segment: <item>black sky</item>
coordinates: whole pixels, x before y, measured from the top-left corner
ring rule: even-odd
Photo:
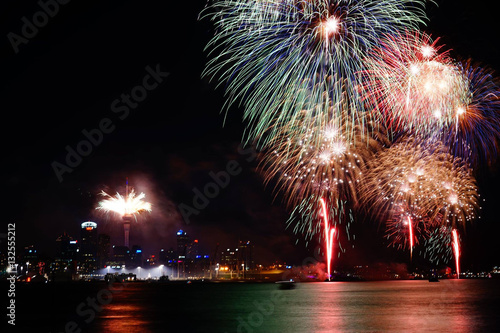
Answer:
[[[210,22],[196,20],[206,1],[182,2],[147,2],[135,0],[109,3],[100,1],[73,1],[61,6],[58,13],[15,53],[7,37],[9,32],[20,34],[23,15],[29,18],[41,8],[36,1],[7,1],[0,12],[3,43],[0,84],[0,98],[3,108],[3,159],[7,198],[4,202],[6,215],[5,223],[16,223],[19,248],[33,243],[51,255],[55,238],[65,231],[77,237],[79,223],[89,219],[98,221],[100,230],[112,234],[114,244],[122,242],[119,224],[96,213],[93,208],[98,200],[97,193],[102,189],[113,191],[123,186],[125,177],[140,191],[146,191],[154,204],[155,214],[134,226],[132,241],[143,245],[148,253],[156,253],[160,248],[174,246],[174,232],[181,228],[200,240],[204,252],[212,252],[216,242],[228,247],[234,246],[238,239],[254,240],[261,256],[267,260],[281,259],[299,264],[310,252],[292,233],[284,229],[287,213],[279,201],[274,200],[271,188],[265,188],[255,170],[257,163],[238,153],[242,131],[241,110],[231,109],[224,127],[221,112],[223,91],[200,76],[207,58],[202,49],[213,33]],[[429,6],[430,22],[425,30],[442,41],[455,57],[471,58],[500,71],[499,19],[491,7],[466,1],[438,1],[439,6]],[[465,237],[464,260],[470,267],[499,265],[497,235],[500,230],[495,209],[500,197],[495,194],[500,183],[496,171],[483,170],[478,177],[481,192],[487,201],[483,205],[483,218],[470,227]],[[230,160],[236,160],[243,171],[186,226],[176,207],[181,203],[192,204],[193,188],[202,188],[210,179],[208,173],[222,171]],[[84,137],[81,131],[97,128],[103,118],[109,118],[115,127],[88,156],[59,182],[51,166],[54,161],[64,162],[67,146],[75,147]],[[111,109],[112,102],[141,83],[147,73],[146,66],[157,67],[170,75],[122,120]],[[385,249],[382,241],[373,237],[375,227],[366,222],[358,224],[356,250],[351,250],[351,262],[377,261],[379,255],[390,259],[395,253]]]

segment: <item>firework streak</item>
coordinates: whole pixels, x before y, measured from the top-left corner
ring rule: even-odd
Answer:
[[[327,258],[327,274],[329,282],[331,278],[331,264],[333,256],[333,237],[335,233],[335,228],[330,228],[326,206],[326,203],[322,197],[320,200],[323,217],[324,222],[325,244],[325,250]]]
[[[459,244],[458,233],[456,229],[453,229],[452,232],[453,237],[453,241],[452,246],[453,244],[453,249],[455,257],[457,279],[459,279],[460,271],[460,265],[459,261],[460,255],[460,249]]]

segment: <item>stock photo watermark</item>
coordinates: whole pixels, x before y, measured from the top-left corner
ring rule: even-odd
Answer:
[[[19,47],[22,45],[27,45],[29,41],[36,37],[41,29],[45,27],[49,22],[53,18],[59,13],[62,5],[68,4],[71,0],[41,0],[37,2],[40,9],[31,16],[31,19],[25,16],[21,18],[22,25],[19,33],[10,32],[6,35],[16,55],[20,51]]]
[[[7,227],[7,234],[0,234],[0,238],[7,239],[7,268],[8,275],[7,279],[8,283],[8,288],[7,295],[8,299],[7,314],[6,313],[8,325],[15,326],[16,318],[16,273],[17,271],[15,262],[16,258],[16,248],[15,250],[16,242],[16,227],[15,223],[9,223]]]
[[[105,135],[110,134],[116,129],[116,121],[107,117],[100,120],[95,128],[89,130],[84,128],[81,133],[84,138],[73,146],[68,145],[65,147],[66,155],[64,161],[52,161],[51,166],[57,178],[60,183],[64,180],[63,176],[72,172],[82,163],[84,158],[89,156],[93,151],[97,147],[103,142]],[[132,110],[136,109],[147,97],[148,93],[156,89],[171,73],[161,71],[159,63],[153,68],[149,65],[145,67],[146,74],[142,79],[142,83],[132,88],[129,93],[123,93],[117,98],[111,102],[110,107],[111,112],[116,115],[121,122],[128,118]]]
[[[197,215],[209,205],[211,200],[217,197],[221,192],[224,189],[230,184],[231,178],[240,175],[243,169],[239,162],[235,160],[231,160],[227,162],[225,169],[216,173],[212,171],[209,172],[209,176],[212,181],[205,184],[201,190],[197,187],[192,189],[193,194],[194,194],[191,205],[184,203],[179,204],[178,208],[186,224],[190,224],[190,215]],[[241,156],[245,156],[245,160],[249,163],[255,160],[257,156],[257,152],[253,147],[245,148],[241,144],[238,148],[238,152]]]

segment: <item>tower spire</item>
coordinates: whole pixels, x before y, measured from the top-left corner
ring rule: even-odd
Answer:
[[[130,248],[129,240],[130,238],[130,233],[131,215],[129,214],[128,207],[129,186],[128,181],[128,177],[126,177],[126,194],[125,199],[126,203],[126,207],[125,216],[124,214],[122,218],[124,223],[123,225],[124,227],[124,245],[128,248]]]
[[[128,198],[129,188],[128,181],[128,177],[126,177],[126,198]]]

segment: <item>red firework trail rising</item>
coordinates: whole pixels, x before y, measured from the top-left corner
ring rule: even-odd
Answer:
[[[409,229],[410,247],[410,256],[412,259],[413,242],[413,234],[412,221],[410,217],[408,215],[408,225]]]
[[[460,252],[459,245],[458,234],[456,229],[453,229],[452,232],[453,237],[453,241],[452,244],[455,257],[456,269],[457,275],[457,279],[459,279],[460,270],[459,263]]]
[[[330,282],[331,276],[331,264],[333,253],[333,237],[335,232],[335,228],[330,228],[329,222],[328,221],[328,217],[325,200],[321,197],[320,202],[322,207],[324,223],[325,231],[326,248],[325,251],[327,255],[327,269],[328,279]]]

